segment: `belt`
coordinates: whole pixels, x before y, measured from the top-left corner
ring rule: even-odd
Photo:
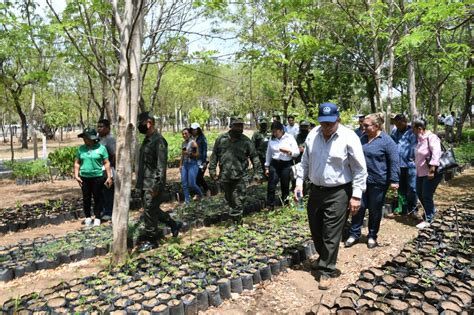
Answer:
[[[327,187],[329,186],[319,186],[312,183],[311,182],[311,187],[321,191],[330,191],[332,190],[344,188],[348,186],[352,185],[352,182],[348,182],[350,183],[342,184],[342,185]]]

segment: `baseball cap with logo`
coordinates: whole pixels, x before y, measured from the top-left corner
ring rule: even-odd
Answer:
[[[97,135],[97,131],[95,129],[91,128],[85,128],[82,133],[77,136],[80,138],[85,138],[89,139],[93,141],[95,141],[99,139]]]
[[[332,103],[324,103],[319,106],[318,122],[319,120],[320,124],[322,122],[328,122],[332,123],[336,122],[336,121],[339,116],[339,111],[337,105],[336,105]]]
[[[200,124],[196,122],[195,122],[191,124],[191,129],[196,129],[200,128]]]

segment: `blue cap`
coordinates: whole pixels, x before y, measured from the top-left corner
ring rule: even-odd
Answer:
[[[339,111],[337,105],[332,103],[324,103],[319,106],[318,122],[319,120],[320,124],[322,122],[328,122],[332,123],[336,122],[336,121],[339,116]]]

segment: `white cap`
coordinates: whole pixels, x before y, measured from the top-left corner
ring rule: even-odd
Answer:
[[[191,124],[191,129],[196,129],[200,128],[200,127],[199,123],[196,122]]]

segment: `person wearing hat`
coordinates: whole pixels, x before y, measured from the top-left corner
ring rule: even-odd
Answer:
[[[302,120],[299,125],[299,131],[296,137],[296,141],[298,145],[300,153],[300,155],[296,158],[295,162],[298,163],[301,161],[301,158],[304,151],[305,146],[305,142],[310,130],[310,124],[307,120]]]
[[[364,134],[364,129],[363,124],[365,117],[365,115],[358,115],[358,118],[359,126],[356,130],[355,128],[355,132],[360,139]]]
[[[104,183],[107,188],[112,187],[112,175],[110,166],[109,157],[106,147],[99,143],[99,138],[95,129],[87,128],[77,137],[83,138],[84,144],[79,147],[76,156],[74,167],[74,176],[81,188],[83,196],[83,207],[86,219],[84,223],[87,227],[93,224],[96,226],[100,225],[104,202],[103,193]],[[92,197],[94,200],[94,221],[92,221],[91,212]],[[107,178],[104,179],[103,168],[104,167]]]
[[[261,165],[264,165],[265,161],[268,144],[271,135],[268,130],[268,119],[264,118],[265,117],[260,117],[258,123],[259,130],[255,131],[251,139],[256,149],[259,159]]]
[[[199,187],[196,182],[199,169],[198,163],[199,157],[199,149],[198,145],[192,136],[190,128],[186,128],[182,130],[183,142],[181,147],[182,151],[179,168],[181,175],[181,182],[183,190],[186,205],[191,202],[190,189],[192,189],[196,193],[195,200],[199,201],[204,195]]]
[[[321,125],[310,131],[305,143],[305,148],[297,174],[296,186],[294,196],[303,195],[303,183],[305,178],[309,178],[311,184],[307,207],[308,219],[313,240],[319,257],[313,266],[319,273],[319,289],[324,290],[329,289],[332,281],[331,279],[336,276],[336,264],[342,233],[349,211],[354,215],[359,210],[363,191],[366,189],[367,170],[361,143],[354,131],[340,124],[339,111],[337,105],[330,103],[324,103],[319,106],[318,120]]]
[[[400,174],[398,194],[402,200],[402,209],[398,210],[403,214],[408,214],[418,219],[416,183],[416,175],[415,154],[417,143],[417,136],[414,134],[410,124],[408,124],[408,118],[403,114],[399,114],[394,117],[396,129],[392,131],[391,136],[397,145],[399,153],[399,158]]]
[[[209,169],[210,176],[213,180],[220,181],[224,190],[226,200],[231,208],[230,216],[241,216],[243,209],[243,200],[247,184],[245,180],[248,172],[248,158],[252,161],[254,172],[254,176],[260,179],[262,172],[261,165],[254,145],[250,139],[243,134],[244,122],[242,118],[232,118],[229,131],[218,137],[214,145],[210,160]],[[219,166],[219,175],[216,174],[217,166]]]
[[[191,124],[191,133],[198,146],[199,153],[198,164],[199,168],[196,181],[197,185],[201,188],[204,195],[207,195],[209,192],[209,187],[207,183],[204,178],[204,175],[208,165],[207,156],[208,145],[207,140],[201,128],[199,123],[195,122]]]
[[[156,246],[158,240],[161,236],[158,227],[158,222],[161,221],[168,225],[171,229],[173,236],[177,237],[183,224],[172,219],[168,213],[161,210],[160,206],[165,189],[168,152],[168,146],[167,142],[161,134],[155,129],[155,119],[152,113],[148,112],[139,113],[138,120],[138,131],[146,136],[140,148],[136,186],[141,193],[143,203],[144,213],[145,233],[140,237],[144,243],[143,248],[152,248]]]

